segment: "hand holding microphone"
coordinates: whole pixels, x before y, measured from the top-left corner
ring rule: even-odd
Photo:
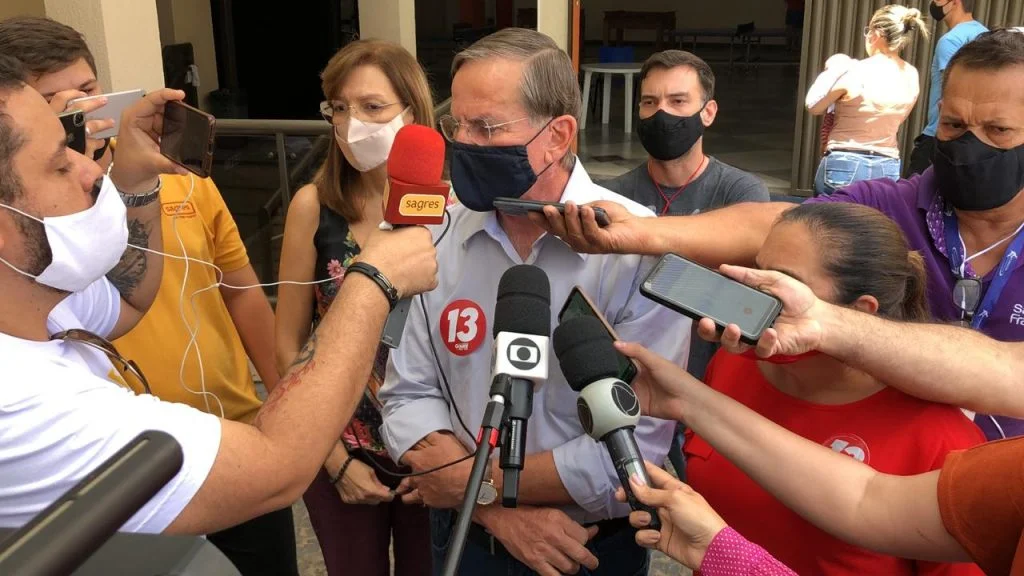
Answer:
[[[444,166],[445,146],[440,133],[426,126],[411,124],[402,127],[396,134],[387,163],[387,180],[383,200],[384,221],[380,225],[381,230],[390,230],[398,226],[435,225],[442,224],[450,186],[440,181]],[[381,341],[392,349],[399,346],[411,303],[410,298],[402,298],[387,317]]]
[[[580,394],[577,404],[579,419],[587,434],[606,445],[631,509],[651,513],[650,530],[660,530],[660,522],[656,511],[636,500],[629,479],[635,476],[643,485],[650,485],[650,480],[634,436],[634,430],[640,418],[640,403],[630,386],[616,378],[619,368],[613,341],[599,320],[589,316],[581,316],[565,321],[556,328],[553,335],[554,349],[564,375],[571,388]]]
[[[363,246],[357,260],[372,265],[392,284],[401,298],[407,299],[417,294],[430,291],[437,286],[437,268],[436,251],[433,245],[430,232],[423,228],[418,227],[389,232],[373,231]]]
[[[450,187],[440,179],[444,170],[445,145],[440,133],[426,126],[411,124],[402,127],[396,134],[387,162],[387,179],[383,199],[384,221],[380,224],[381,229],[391,229],[396,226],[423,225],[437,225],[443,223]]]

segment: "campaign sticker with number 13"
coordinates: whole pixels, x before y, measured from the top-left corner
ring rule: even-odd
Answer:
[[[487,331],[487,320],[481,307],[473,301],[465,299],[459,299],[448,304],[441,315],[440,322],[440,333],[446,347],[452,354],[459,356],[466,356],[477,350],[483,342]]]

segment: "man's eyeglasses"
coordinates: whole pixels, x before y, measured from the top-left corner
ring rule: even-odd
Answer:
[[[960,326],[971,327],[974,316],[980,304],[982,293],[982,283],[980,279],[976,278],[959,278],[955,284],[953,290],[953,302],[961,312]]]
[[[489,143],[494,133],[503,127],[529,119],[529,117],[525,117],[492,125],[489,125],[485,122],[481,120],[474,120],[463,122],[459,121],[451,115],[444,115],[439,119],[439,123],[442,133],[448,141],[455,142],[459,136],[460,131],[465,131],[463,138],[471,142],[484,142]]]
[[[357,113],[357,117],[366,120],[377,120],[387,108],[400,104],[402,102],[396,102],[384,104],[370,103],[365,103],[350,105],[335,101],[325,101],[320,102],[320,112],[323,118],[328,122],[336,125],[349,117],[354,109]]]
[[[148,394],[152,394],[149,384],[141,370],[134,362],[123,357],[109,340],[83,329],[71,329],[51,335],[50,340],[59,340],[77,343],[90,347],[103,353],[109,358],[115,368],[124,379],[128,387],[136,391],[140,388]]]

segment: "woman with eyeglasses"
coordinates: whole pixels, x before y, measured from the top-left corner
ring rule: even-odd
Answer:
[[[704,379],[707,386],[733,399],[788,430],[888,474],[911,475],[938,469],[950,451],[972,447],[984,441],[981,431],[957,408],[916,399],[828,356],[814,353],[794,357],[776,356],[761,361],[755,354],[735,355],[720,350],[709,364]],[[782,272],[808,285],[819,299],[894,320],[916,322],[928,320],[923,257],[910,249],[896,224],[873,208],[847,203],[804,204],[784,213],[772,229],[755,259],[759,268]],[[732,527],[801,575],[879,574],[890,576],[921,574],[981,575],[974,565],[916,562],[877,553],[842,542],[813,526],[757,484],[716,450],[716,445],[690,429],[685,437],[686,480]],[[797,484],[804,480],[795,474],[790,480]]]
[[[360,247],[382,220],[382,197],[386,181],[386,162],[398,129],[407,124],[434,125],[433,104],[426,76],[414,57],[398,44],[374,40],[359,40],[347,45],[331,58],[321,76],[324,97],[319,111],[334,128],[334,141],[312,183],[301,188],[292,200],[286,219],[279,276],[281,281],[327,281],[313,285],[280,285],[276,314],[277,357],[281,370],[290,366],[331,304],[340,287],[347,267],[360,252]],[[431,574],[430,532],[427,508],[401,503],[400,473],[410,472],[394,466],[379,435],[381,420],[376,394],[382,382],[387,359],[387,347],[380,347],[365,394],[349,426],[304,497],[330,575],[349,574],[384,576],[390,574],[389,547],[394,540],[395,573],[414,576]]]
[[[829,194],[855,181],[880,178],[899,179],[901,166],[897,137],[897,132],[915,104],[919,95],[919,76],[916,68],[901,58],[899,53],[912,41],[915,31],[927,36],[927,29],[919,10],[898,5],[887,5],[876,11],[864,31],[867,59],[854,60],[844,54],[836,54],[826,62],[825,68],[808,91],[805,104],[813,115],[827,114],[824,154],[815,176],[815,195]]]

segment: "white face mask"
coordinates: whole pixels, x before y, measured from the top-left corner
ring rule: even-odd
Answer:
[[[404,115],[411,108],[407,107],[404,111],[387,123],[367,123],[353,117],[349,119],[348,134],[343,137],[335,127],[335,136],[342,145],[341,148],[347,161],[360,172],[367,172],[382,165],[387,159],[397,133],[405,124]]]
[[[0,261],[19,273],[35,279],[38,283],[68,292],[80,292],[102,277],[117,265],[127,247],[128,235],[125,206],[109,177],[104,176],[100,191],[93,206],[80,212],[63,216],[38,218],[15,208],[2,204],[0,206],[43,224],[53,260],[37,277],[17,268],[0,257]]]

